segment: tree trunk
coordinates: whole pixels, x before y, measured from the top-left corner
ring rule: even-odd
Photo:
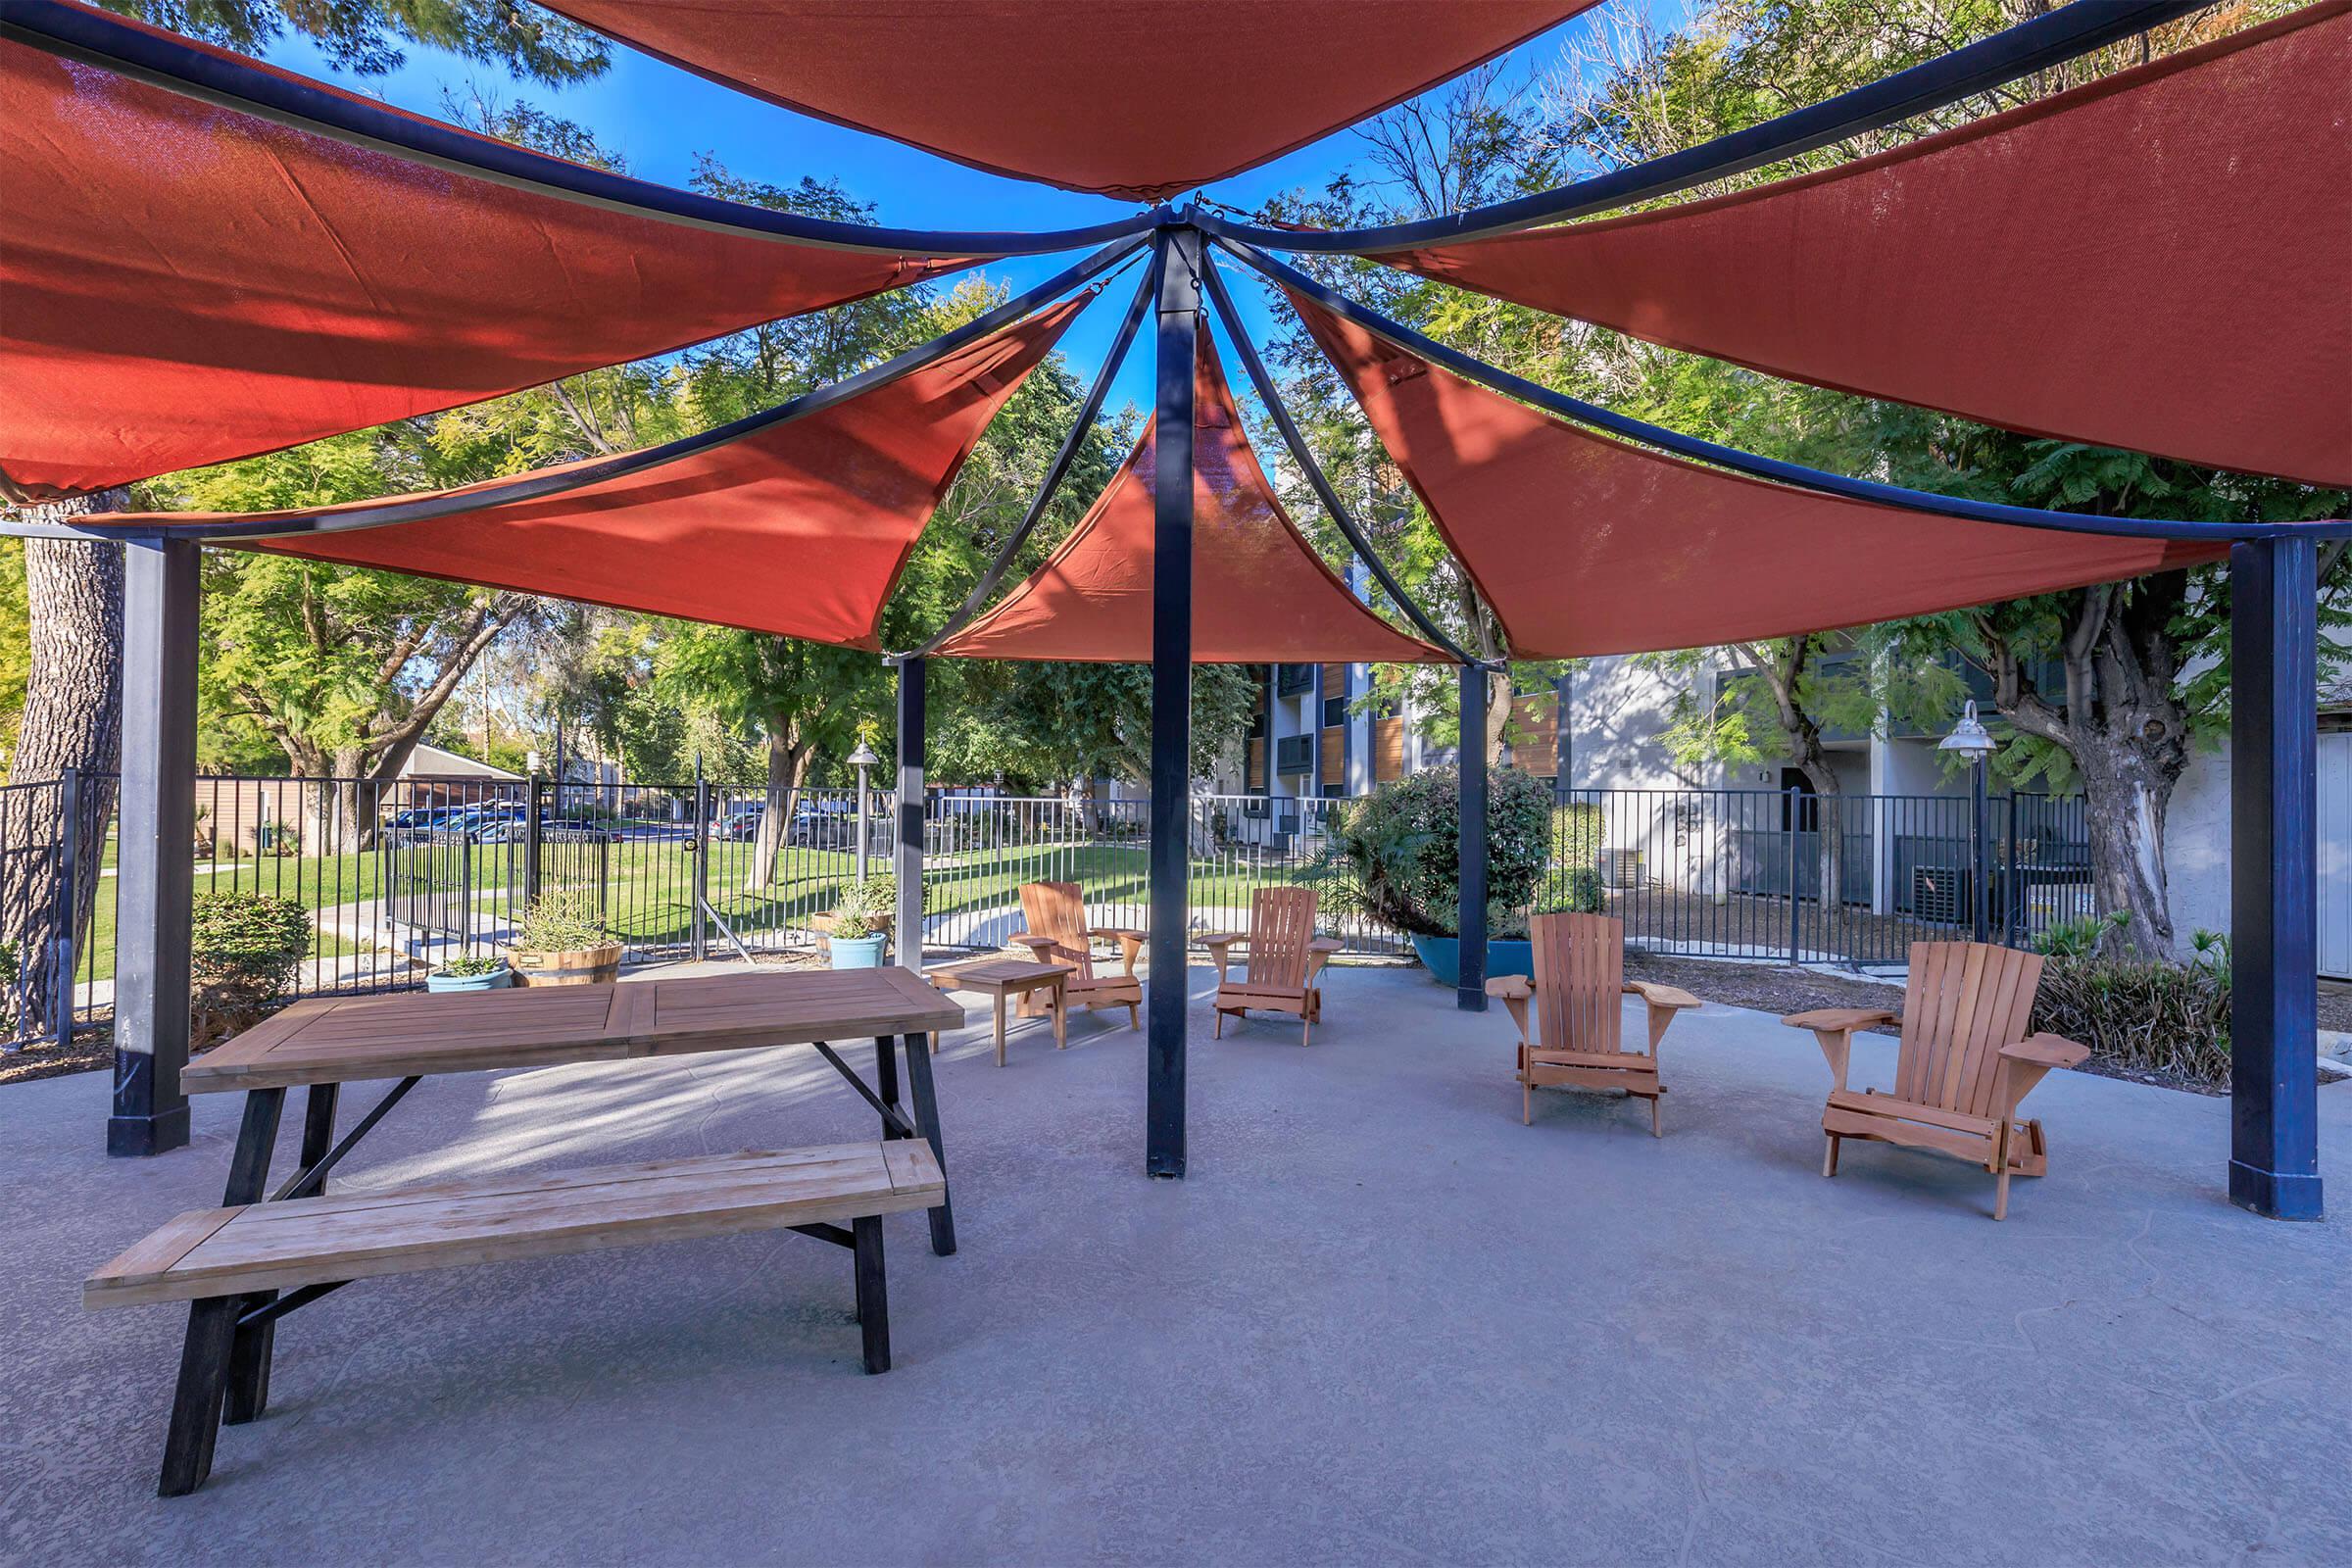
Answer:
[[[79,821],[62,822],[60,790],[26,790],[9,812],[0,865],[0,937],[16,949],[23,1004],[19,1034],[52,1034],[72,1011],[71,975],[60,970],[70,952],[78,952],[91,929],[106,833],[114,809],[121,746],[123,591],[123,555],[120,546],[54,540],[25,541],[30,661],[19,745],[10,766],[10,784],[48,783],[69,766],[82,771]],[[116,489],[25,510],[35,520],[52,520],[127,506],[127,492]],[[71,947],[57,917],[64,903],[55,884],[59,851],[67,831],[74,833],[76,876],[71,895]]]
[[[2105,938],[2109,946],[2147,956],[2172,956],[2175,941],[2164,851],[2164,832],[2170,798],[2190,760],[2188,719],[2178,696],[2178,655],[2173,628],[2187,597],[2187,573],[2170,571],[2124,588],[2106,584],[2072,595],[2063,649],[2064,702],[2055,705],[2033,685],[2016,651],[1995,626],[1981,619],[1997,707],[2020,729],[2063,748],[2075,766],[2084,797],[2092,884],[2097,913],[2127,913],[2126,923]]]
[[[767,777],[765,806],[756,837],[744,891],[756,894],[765,891],[773,882],[778,855],[788,833],[791,816],[809,758],[809,749],[798,741],[795,727],[780,717],[771,720],[767,738]]]

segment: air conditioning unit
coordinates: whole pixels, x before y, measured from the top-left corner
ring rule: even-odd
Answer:
[[[1644,852],[1638,849],[1601,849],[1598,856],[1598,870],[1604,886],[1612,888],[1641,888],[1645,882]]]
[[[1969,914],[1967,873],[1960,867],[1920,865],[1912,868],[1912,914],[1920,921],[1957,925]]]

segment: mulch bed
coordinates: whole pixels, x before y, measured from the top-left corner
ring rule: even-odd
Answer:
[[[113,1062],[113,1040],[111,1026],[101,1025],[76,1031],[71,1046],[62,1050],[53,1043],[31,1046],[20,1052],[0,1054],[0,1085],[101,1069],[111,1069]]]

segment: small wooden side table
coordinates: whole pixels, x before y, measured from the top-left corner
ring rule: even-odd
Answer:
[[[1004,1066],[1006,1055],[1006,1002],[1042,990],[1048,992],[1056,1049],[1066,1049],[1067,982],[1076,972],[1076,965],[1064,962],[1038,962],[995,956],[926,970],[925,978],[944,991],[971,991],[989,995],[993,1000],[995,1047],[998,1066]],[[931,1036],[931,1052],[938,1053],[939,1035]]]

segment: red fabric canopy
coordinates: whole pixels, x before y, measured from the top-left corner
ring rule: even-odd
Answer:
[[[1289,297],[1338,369],[1523,659],[1670,650],[1848,626],[2010,599],[2225,558],[2228,546],[2078,533],[1939,517],[1735,475],[1612,440],[1529,408],[1409,355],[1294,293]]]
[[[392,155],[0,39],[0,157],[13,216],[0,232],[0,484],[28,499],[76,492],[254,454],[516,390],[578,371],[662,353],[755,323],[838,303],[971,264],[804,244],[582,200]]]
[[[1639,216],[1388,255],[1381,259],[1469,288],[1792,379],[1943,410],[2005,427],[2338,486],[2352,478],[2352,4],[2324,0],[2270,24],[1834,171]]]
[[[1260,468],[1216,363],[1209,337],[1200,335],[1196,400],[1193,657],[1196,663],[1250,663],[1286,661],[1442,662],[1446,655],[1391,627],[1359,601],[1295,528]],[[939,649],[945,656],[1044,661],[1149,662],[1152,659],[1155,445],[1150,428],[1085,517],[1037,571],[1000,604]]]
[[[252,547],[311,559],[470,582],[851,646],[875,648],[882,608],[916,539],[996,411],[1045,356],[1086,301],[1082,296],[978,340],[920,369],[830,407],[625,474],[533,500],[498,502],[495,490],[513,479],[487,481],[443,494],[484,494],[483,506],[425,520],[300,536]],[[111,514],[87,519],[94,523],[179,524],[333,516],[386,504],[368,502],[288,513]],[[531,477],[586,467],[590,462],[536,471]]]
[[[553,9],[683,67],[826,120],[881,133],[987,171],[1137,200],[1155,200],[1262,163],[1410,97],[1597,3],[1593,0],[551,0]]]

